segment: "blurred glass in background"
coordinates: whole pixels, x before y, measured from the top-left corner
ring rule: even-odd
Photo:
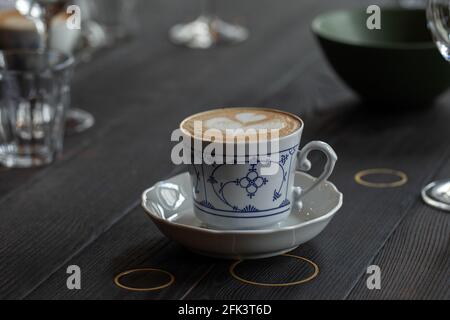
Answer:
[[[119,41],[133,34],[137,28],[136,9],[137,0],[0,0],[0,50],[22,49],[35,50],[39,49],[52,50],[67,54],[73,54],[77,63],[82,62],[88,62],[96,51],[105,47],[110,47]],[[72,108],[66,112],[66,133],[70,134],[82,132],[93,126],[95,122],[94,118],[90,113],[78,108]],[[80,6],[81,29],[67,27],[67,23],[71,16],[67,12],[67,7],[72,4]]]
[[[16,21],[14,30],[16,39],[22,38],[20,48],[34,49],[39,48],[46,51],[51,50],[55,50],[72,55],[79,47],[81,32],[80,28],[69,28],[67,21],[71,18],[67,11],[67,7],[73,2],[69,0],[13,0],[16,10],[13,14],[8,13],[10,17],[14,16]],[[94,117],[89,113],[78,108],[72,108],[66,112],[66,130],[68,134],[83,132],[94,125]],[[31,21],[34,26],[35,41],[31,41],[27,38],[23,38],[22,28]],[[7,49],[15,49],[8,44]],[[31,29],[28,27],[25,29],[29,32]],[[22,19],[19,18],[21,14]]]
[[[95,46],[112,45],[116,42],[132,35],[138,27],[136,16],[137,0],[79,0],[76,2],[80,5],[82,12],[85,26],[94,38],[95,42]]]
[[[414,9],[425,9],[427,5],[427,0],[397,0],[397,2],[400,7]]]
[[[220,19],[216,14],[216,0],[202,0],[202,11],[199,17],[195,20],[189,23],[176,25],[169,30],[169,38],[174,44],[186,46],[192,48],[203,49],[207,49],[219,44],[239,43],[246,40],[248,38],[249,34],[247,29],[239,25],[226,22]]]
[[[63,144],[65,111],[69,108],[70,100],[70,81],[72,73],[73,60],[70,56],[52,51],[1,51],[0,56],[0,84],[1,88],[0,113],[0,164],[9,167],[18,167],[22,168],[45,165],[50,163],[62,152]]]

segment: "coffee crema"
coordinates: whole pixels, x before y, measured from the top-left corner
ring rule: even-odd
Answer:
[[[249,141],[272,139],[271,130],[276,130],[277,137],[281,138],[289,135],[297,131],[302,126],[302,122],[300,118],[290,113],[273,109],[257,108],[223,108],[208,111],[196,114],[189,117],[182,122],[180,126],[183,131],[192,137],[195,137],[205,141],[232,141],[237,138],[238,140],[242,135]],[[222,134],[221,137],[214,136],[214,138],[208,135],[207,129],[219,130]],[[256,134],[247,134],[252,131]],[[263,134],[267,131],[267,135]],[[198,127],[201,123],[201,128]]]

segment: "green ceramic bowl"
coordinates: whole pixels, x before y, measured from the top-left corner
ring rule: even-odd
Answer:
[[[313,21],[312,28],[328,60],[340,77],[363,98],[372,101],[393,102],[401,106],[406,106],[412,104],[423,104],[431,101],[450,87],[450,66],[440,55],[432,39],[426,23],[426,15],[424,10],[411,10],[392,8],[383,8],[381,12],[381,30],[369,30],[366,26],[366,21],[369,16],[364,9],[334,11],[320,15]]]

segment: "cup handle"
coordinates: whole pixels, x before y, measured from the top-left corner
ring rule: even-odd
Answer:
[[[298,151],[297,170],[305,171],[309,171],[311,168],[311,163],[309,159],[308,161],[308,156],[311,151],[320,151],[326,155],[327,159],[324,169],[322,173],[310,187],[303,191],[301,187],[294,187],[294,204],[297,209],[302,209],[302,203],[301,199],[307,194],[318,186],[322,182],[329,178],[334,169],[336,162],[338,158],[335,152],[331,146],[324,142],[320,141],[313,141],[305,145],[302,149]]]

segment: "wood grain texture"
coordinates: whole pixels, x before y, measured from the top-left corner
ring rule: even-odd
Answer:
[[[448,222],[444,217],[437,221],[414,219],[414,214],[422,210],[417,201],[419,187],[433,178],[437,169],[445,165],[450,151],[448,144],[450,112],[447,107],[450,97],[444,97],[440,105],[405,114],[369,109],[343,86],[327,66],[309,30],[311,18],[331,5],[327,0],[287,1],[283,5],[270,0],[250,0],[239,3],[239,11],[252,31],[249,42],[233,47],[223,47],[208,51],[196,51],[172,46],[167,40],[167,30],[173,24],[196,14],[197,9],[191,1],[141,1],[140,14],[144,27],[137,39],[101,56],[79,71],[74,83],[75,104],[93,112],[98,121],[96,127],[85,134],[69,138],[63,160],[41,171],[22,176],[6,171],[4,176],[16,181],[0,184],[7,195],[0,199],[0,298],[54,299],[59,298],[82,299],[243,299],[256,298],[285,299],[378,298],[360,288],[367,265],[376,260],[386,269],[388,280],[399,276],[395,270],[408,270],[410,276],[403,279],[404,287],[394,280],[382,297],[445,298],[448,293],[442,280],[449,261],[442,258],[447,227],[437,227]],[[301,115],[307,121],[303,140],[321,139],[331,143],[341,157],[332,180],[345,195],[344,206],[326,230],[318,237],[293,252],[314,260],[322,268],[319,277],[307,285],[278,289],[253,287],[239,283],[228,275],[229,262],[199,257],[164,238],[138,207],[141,191],[171,172],[169,135],[182,118],[195,112],[223,105],[275,106]],[[111,280],[118,272],[137,267],[154,267],[175,273],[176,283],[163,291],[139,294],[116,288]],[[276,258],[256,262],[239,270],[247,276],[262,280],[285,280],[304,276],[308,269],[297,265],[292,261]],[[354,184],[353,175],[360,169],[387,167],[405,171],[411,179],[403,188],[376,190]],[[433,286],[419,285],[417,291],[406,292],[413,280],[422,279],[422,268],[417,269],[405,249],[398,247],[402,241],[418,244],[429,263],[420,265],[444,269],[432,279],[424,277]],[[83,288],[80,292],[68,291],[65,285],[66,269],[69,264],[80,264],[83,274]],[[418,239],[407,235],[421,222],[439,231],[436,235]],[[237,6],[231,1],[222,1],[219,7],[225,18],[235,16]],[[361,1],[333,1],[335,7],[355,5]],[[321,170],[319,161],[312,173]],[[397,249],[403,253],[398,257],[394,254]]]
[[[141,191],[171,169],[168,138],[181,119],[189,114],[218,105],[226,105],[231,101],[256,102],[260,92],[272,91],[272,85],[298,61],[298,55],[311,53],[313,40],[308,28],[311,9],[323,5],[312,0],[301,4],[293,0],[281,7],[269,0],[242,4],[242,13],[251,13],[254,32],[251,40],[241,46],[207,51],[195,51],[178,48],[167,43],[167,26],[164,17],[155,13],[154,18],[160,21],[150,33],[159,47],[156,51],[152,42],[140,41],[117,50],[93,63],[79,75],[80,79],[74,86],[74,92],[79,92],[81,104],[98,118],[97,128],[78,140],[81,146],[72,155],[46,169],[45,176],[32,180],[18,192],[13,192],[1,200],[0,251],[0,298],[19,298],[25,296],[63,266],[65,262],[125,216],[135,205]],[[180,2],[176,8],[176,17],[188,6]],[[286,19],[273,20],[274,14]],[[278,36],[283,30],[287,31],[282,38]],[[264,43],[272,44],[261,50]],[[151,2],[145,2],[150,8]]]
[[[195,289],[197,285],[218,261],[209,259],[206,260],[175,245],[167,245],[162,249],[154,250],[149,245],[146,251],[139,254],[142,262],[134,263],[135,259],[127,253],[125,249],[136,247],[139,253],[143,247],[138,241],[157,241],[152,239],[157,239],[163,243],[167,243],[151,223],[147,222],[143,228],[136,229],[136,221],[138,213],[145,216],[142,210],[138,208],[132,213],[133,218],[125,218],[76,256],[69,260],[47,280],[34,290],[27,298],[33,299],[42,298],[84,298],[88,299],[101,298],[106,299],[115,298],[146,299],[157,299],[164,298],[179,299],[189,295]],[[162,265],[170,270],[174,270],[177,281],[173,287],[163,291],[147,294],[137,294],[111,288],[112,271],[119,272],[134,267],[145,267],[152,266],[161,267],[160,261],[173,258],[172,262]],[[78,292],[71,292],[66,289],[65,284],[66,276],[65,271],[66,266],[72,264],[83,265],[82,270],[88,270],[89,274],[82,291]],[[302,105],[291,104],[296,107],[287,106],[287,110],[302,113],[305,117],[314,118],[314,114],[308,115],[315,92],[306,90],[302,95],[305,99]],[[297,78],[306,72],[309,78],[323,75],[324,70],[317,71],[308,64],[303,70],[298,70]],[[123,264],[122,268],[118,267],[113,270],[110,266],[117,256],[128,256],[128,260],[133,262],[132,266]],[[123,241],[111,244],[109,239],[120,239],[124,230],[134,230],[133,235]],[[330,99],[338,99],[342,94],[342,87],[337,86],[334,92],[328,91]],[[189,270],[199,278],[188,276],[179,265],[189,265]],[[327,117],[323,120],[321,116],[316,126],[326,126],[326,121],[333,121]],[[292,83],[284,90],[290,90],[302,83]],[[264,101],[271,101],[278,100],[274,97],[267,97]],[[282,90],[279,94],[284,95],[286,91]],[[335,81],[333,76],[328,81]],[[321,127],[317,130],[330,129]],[[106,285],[107,290],[101,288]],[[109,272],[101,272],[105,269]]]
[[[211,266],[215,262],[210,259],[192,254],[175,243],[170,241],[162,235],[144,213],[142,209],[138,207],[81,253],[68,261],[66,266],[56,271],[51,278],[29,295],[26,299],[158,299],[180,299]],[[134,292],[118,288],[113,282],[113,278],[121,272],[137,268],[155,268],[165,270],[175,275],[175,283],[166,289],[152,292]],[[82,290],[67,290],[66,283],[67,278],[66,267],[72,264],[80,266],[82,273]]]
[[[349,299],[429,299],[450,300],[450,287],[449,283],[450,271],[450,215],[427,206],[423,203],[421,198],[417,197],[410,213],[399,226],[380,252],[369,264],[380,266],[382,283],[381,290],[368,290],[366,284],[366,275],[362,276],[360,280],[348,296]],[[437,174],[432,178],[433,180],[446,179],[450,178],[450,161],[446,161]]]
[[[195,286],[188,290],[186,298],[241,299],[251,298],[294,299],[345,298],[369,262],[380,249],[396,227],[407,217],[417,197],[416,187],[431,178],[429,172],[415,172],[415,163],[407,160],[417,152],[414,141],[409,141],[404,147],[398,147],[410,133],[408,127],[423,131],[427,134],[431,131],[426,123],[412,117],[392,119],[391,126],[379,130],[380,122],[389,123],[381,114],[364,125],[365,138],[353,139],[353,128],[369,113],[351,108],[341,123],[354,123],[346,129],[338,128],[342,133],[333,138],[333,145],[341,152],[338,168],[333,180],[344,192],[346,196],[343,208],[322,235],[294,252],[296,254],[311,258],[320,265],[321,271],[319,278],[308,284],[296,287],[279,289],[260,288],[241,284],[230,277],[228,271],[229,261],[211,261],[205,264],[196,265],[192,270],[201,270],[201,280],[197,283],[192,284],[193,278],[184,277],[180,268],[177,278],[182,285],[157,294],[147,295],[136,295],[132,293],[122,293],[122,298],[178,298],[183,297],[182,291],[191,285]],[[409,174],[410,181],[407,186],[398,189],[378,190],[361,187],[352,181],[355,170],[381,165],[400,168]],[[298,279],[307,275],[310,269],[304,269],[293,261],[276,258],[252,263],[252,267],[241,270],[245,276],[262,281],[274,281]],[[121,248],[113,246],[104,252],[97,251],[107,245],[100,239],[69,263],[81,262],[88,270],[93,270],[102,260],[94,257],[99,256],[109,263],[122,252]],[[49,281],[40,286],[30,297],[74,297],[64,288],[64,272],[60,270]],[[106,283],[111,280],[111,272],[104,275],[95,274],[94,280],[77,296],[88,298],[98,297],[95,292],[102,291],[97,282]],[[161,266],[152,262],[180,256],[179,248],[171,246],[154,253],[149,247],[147,257],[152,265]],[[439,121],[436,117],[444,116],[446,112],[438,108],[427,117],[436,124],[442,134],[448,115]],[[134,229],[132,221],[127,219],[126,225],[107,233],[106,237],[120,237],[120,231]],[[436,163],[446,154],[443,148],[442,153],[437,150],[426,156],[430,163]],[[180,264],[196,262],[200,257],[186,253],[186,257],[177,260]],[[334,126],[329,132],[326,127],[321,129],[315,134],[333,137]],[[116,289],[101,293],[104,298],[118,297]],[[431,150],[429,143],[441,145],[442,141],[434,140],[420,146],[426,150]],[[402,130],[395,132],[399,139],[388,139],[397,126]],[[383,152],[382,146],[394,154],[394,159]],[[128,240],[121,245],[133,247],[135,242]],[[312,126],[317,121],[322,123],[323,119],[311,118]],[[285,89],[290,91],[295,85],[295,81]],[[147,266],[149,263],[137,263],[137,267]],[[440,286],[440,291],[445,288],[442,283],[434,284]],[[278,95],[283,96],[287,93],[283,89]],[[379,147],[381,155],[377,156],[375,152]],[[214,269],[208,269],[215,264]],[[429,162],[421,162],[425,165]]]

